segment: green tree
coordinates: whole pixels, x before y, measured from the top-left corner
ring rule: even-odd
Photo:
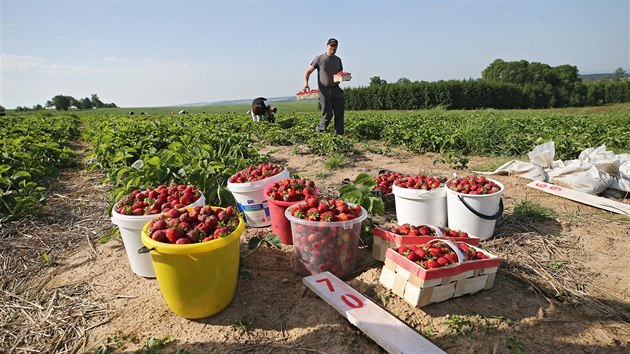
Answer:
[[[626,73],[624,69],[620,67],[618,67],[613,74],[613,80],[620,80],[626,76]]]
[[[5,112],[5,106],[4,108],[1,104],[0,106],[0,112]]]
[[[86,97],[80,100],[81,109],[85,109],[85,110],[94,108],[93,107],[91,99]]]
[[[32,109],[35,110],[42,110],[45,108],[40,105],[42,104],[37,104],[35,105],[34,105]]]
[[[71,105],[70,96],[58,95],[54,96],[51,100],[52,106],[54,106],[56,110],[60,111],[61,110],[67,111],[70,107]]]
[[[97,108],[102,108],[104,107],[104,103],[100,100],[97,94],[91,94],[91,99],[92,107]]]
[[[373,87],[385,85],[388,83],[386,81],[380,78],[380,76],[375,76],[370,78],[370,82],[369,86]]]
[[[411,82],[412,81],[408,79],[403,77],[404,78],[400,78],[396,83],[397,84],[403,85],[406,84],[410,84]]]

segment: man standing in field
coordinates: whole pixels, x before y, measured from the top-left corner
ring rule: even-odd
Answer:
[[[303,92],[311,91],[308,83],[310,75],[313,71],[318,70],[318,87],[320,92],[319,97],[322,110],[322,116],[319,123],[315,128],[315,132],[321,132],[326,129],[334,115],[334,122],[335,132],[339,135],[344,135],[344,116],[345,102],[343,90],[339,87],[339,83],[334,81],[333,75],[344,70],[341,59],[335,55],[338,47],[338,41],[334,38],[330,38],[327,43],[326,53],[317,56],[313,60],[304,75],[304,85]]]

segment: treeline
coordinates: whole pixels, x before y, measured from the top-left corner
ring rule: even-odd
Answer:
[[[97,94],[92,94],[91,97],[87,97],[80,99],[75,99],[74,97],[65,95],[55,95],[52,99],[47,101],[43,107],[41,104],[34,105],[33,108],[17,106],[15,110],[17,112],[34,111],[43,110],[46,108],[54,108],[60,111],[66,111],[72,107],[82,110],[97,108],[117,108],[116,103],[105,103],[100,100]]]
[[[508,109],[547,108],[606,104],[630,101],[630,79],[620,67],[610,79],[605,79],[582,81],[575,66],[565,65],[554,67],[536,62],[530,63],[525,60],[510,62],[497,59],[483,71],[481,79],[438,81],[439,82],[411,81],[403,77],[395,83],[388,83],[377,76],[371,78],[369,87],[345,88],[346,106],[349,110],[385,110],[389,109],[412,110],[439,107],[450,109],[469,109],[492,108]]]

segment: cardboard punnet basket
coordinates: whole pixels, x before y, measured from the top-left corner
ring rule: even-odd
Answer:
[[[453,243],[447,240],[433,240],[446,243],[458,253],[459,263],[427,270],[391,249],[387,249],[385,263],[378,281],[384,286],[413,306],[419,307],[468,294],[472,294],[482,290],[489,289],[493,286],[497,270],[501,262],[500,258],[474,246],[470,247],[487,255],[489,259],[463,261],[463,254]]]
[[[394,233],[378,227],[373,228],[373,241],[372,254],[374,258],[380,261],[385,261],[385,257],[386,251],[390,248],[396,248],[405,245],[417,245],[426,243],[433,239],[443,239],[458,242],[464,242],[470,245],[477,245],[480,243],[480,239],[475,236],[469,235],[469,237],[444,237],[439,227],[431,225],[424,225],[436,230],[436,236],[407,236]]]

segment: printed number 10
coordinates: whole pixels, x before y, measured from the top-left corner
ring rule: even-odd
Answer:
[[[342,294],[340,298],[345,304],[354,309],[361,308],[364,306],[364,305],[361,299],[360,299],[356,296],[352,294]],[[322,278],[318,280],[315,281],[319,283],[324,282],[325,282],[330,292],[335,292],[335,290],[331,281],[327,278]]]

